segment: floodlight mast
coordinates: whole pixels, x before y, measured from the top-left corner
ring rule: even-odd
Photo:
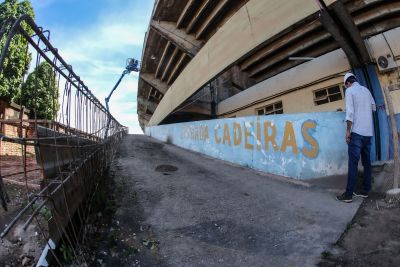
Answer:
[[[106,109],[108,113],[108,117],[106,129],[105,138],[109,137],[108,136],[109,128],[111,120],[111,116],[109,108],[109,102],[111,97],[113,93],[117,88],[124,77],[126,75],[133,71],[134,72],[139,72],[140,68],[139,63],[139,61],[133,58],[128,58],[127,61],[126,67],[119,79],[112,89],[109,95],[105,99]]]

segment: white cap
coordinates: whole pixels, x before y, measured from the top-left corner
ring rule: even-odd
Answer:
[[[348,78],[352,77],[356,78],[356,77],[353,73],[349,72],[345,74],[344,79],[344,84],[345,84]]]

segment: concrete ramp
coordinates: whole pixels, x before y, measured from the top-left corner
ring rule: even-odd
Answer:
[[[138,194],[138,202],[124,201],[116,214],[117,218],[126,229],[139,224],[151,229],[154,238],[159,241],[158,250],[154,252],[148,262],[160,266],[314,266],[318,261],[322,252],[338,239],[355,214],[361,202],[358,198],[351,205],[336,201],[332,192],[321,187],[311,186],[302,182],[296,184],[287,178],[264,174],[247,168],[236,166],[157,141],[143,135],[128,135],[120,146],[116,171],[115,175],[127,177],[129,190]],[[145,258],[140,265],[146,266]]]

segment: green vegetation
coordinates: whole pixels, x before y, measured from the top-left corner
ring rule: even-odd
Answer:
[[[28,49],[28,43],[21,35],[16,34],[13,38],[7,52],[2,71],[0,74],[0,98],[8,102],[12,101],[22,105],[31,110],[31,116],[33,119],[35,112],[38,119],[55,119],[57,113],[59,109],[58,94],[58,87],[55,74],[50,64],[44,62],[35,68],[33,72],[29,74],[25,82],[23,80],[29,69],[31,62],[32,56]],[[19,0],[6,0],[0,4],[0,27],[10,18],[18,19],[21,15],[26,14],[34,18],[34,11],[29,0],[17,1]],[[0,50],[2,50],[6,41],[6,37],[10,31],[10,24],[6,29],[5,33],[0,43]],[[34,32],[22,22],[22,26],[31,36]]]
[[[67,263],[71,263],[73,259],[73,249],[68,246],[67,246],[64,244],[63,243],[60,249],[61,254],[62,252],[63,260]]]
[[[52,216],[51,212],[49,208],[45,206],[44,206],[40,209],[39,213],[42,217],[44,219],[47,221],[50,220],[50,219]],[[39,208],[39,204],[35,203],[34,203],[31,208],[32,211],[37,210],[35,209]],[[28,203],[27,199],[26,201],[25,199],[21,204],[21,208],[26,206]]]
[[[323,251],[321,254],[323,259],[326,259],[332,256],[332,254],[328,251]]]
[[[27,50],[27,42],[21,35],[16,35],[12,40],[11,44],[5,59],[3,71],[0,74],[0,98],[10,102],[22,87],[24,73],[25,75],[28,70],[31,59],[31,54]],[[0,27],[9,18],[17,18],[24,14],[27,14],[34,18],[34,12],[30,2],[26,0],[19,2],[16,0],[6,0],[0,4]],[[5,39],[11,27],[8,27],[3,38],[0,42],[0,49],[2,49],[5,43]],[[27,32],[31,34],[32,30]]]
[[[128,257],[133,254],[137,254],[139,251],[139,249],[133,246],[129,246],[128,244],[128,247],[126,251],[125,252],[125,256]]]
[[[35,110],[38,119],[55,119],[58,109],[59,111],[58,94],[58,86],[56,80],[56,75],[53,70],[50,64],[46,62],[42,62],[33,72],[29,74],[26,81],[23,85],[22,88],[14,99],[15,102],[19,104],[20,103],[32,111],[32,115]]]

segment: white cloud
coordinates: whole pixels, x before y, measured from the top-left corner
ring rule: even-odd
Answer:
[[[91,24],[78,28],[70,29],[60,25],[50,27],[52,34],[52,42],[59,50],[60,54],[68,63],[72,65],[74,70],[89,88],[96,96],[100,100],[104,103],[104,99],[109,93],[119,78],[125,66],[125,59],[131,57],[140,58],[145,32],[148,26],[151,10],[149,3],[153,1],[146,1],[147,8],[141,9],[137,9],[138,1],[134,1],[124,6],[116,4],[111,9],[105,5],[107,10],[100,11],[97,18]],[[133,73],[125,77],[111,99],[110,104],[110,110],[114,117],[118,119],[120,123],[129,127],[131,133],[143,133],[140,129],[136,112],[136,104],[138,73]],[[46,0],[42,5],[51,4],[52,0]],[[112,4],[113,0],[108,3]],[[140,0],[140,4],[144,3]]]

